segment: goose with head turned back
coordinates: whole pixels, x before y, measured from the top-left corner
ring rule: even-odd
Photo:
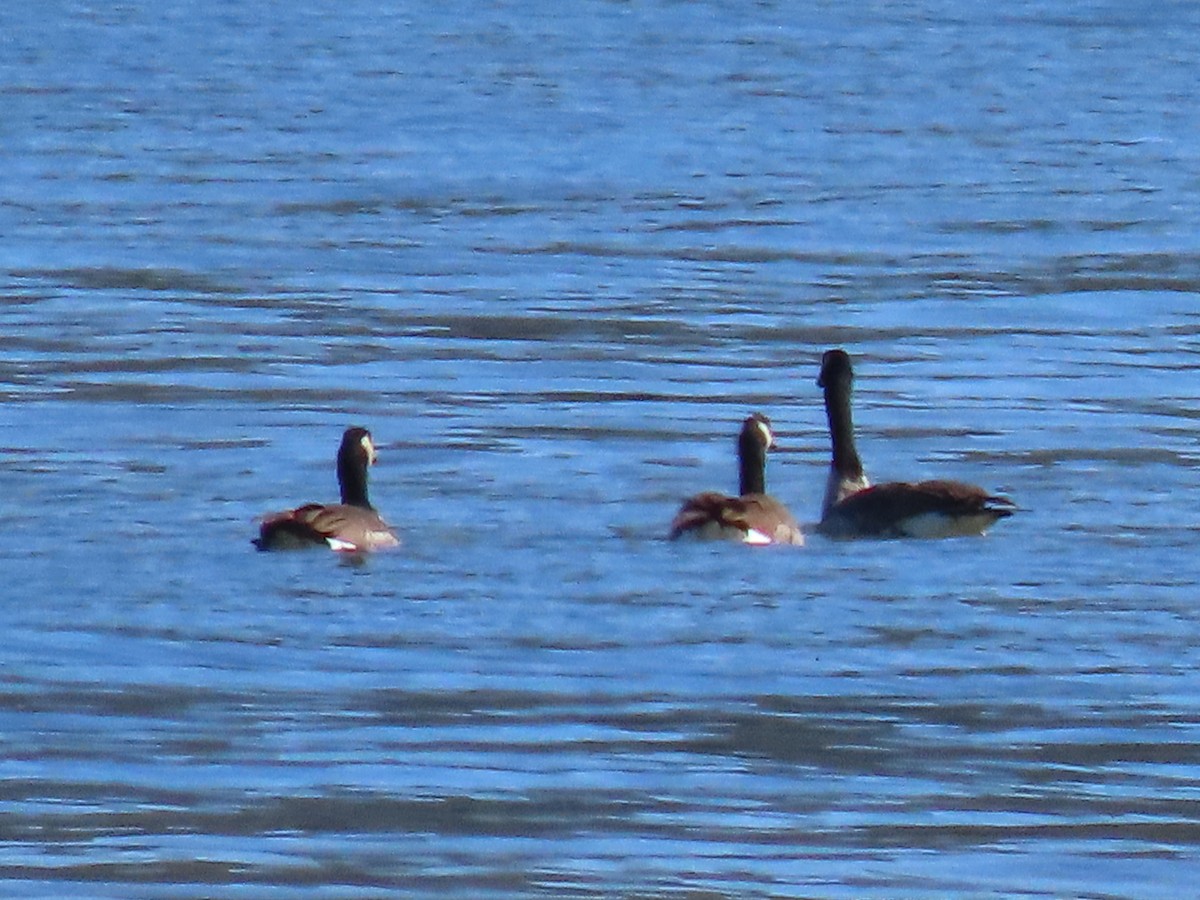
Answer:
[[[916,482],[893,482],[870,486],[855,446],[851,409],[853,371],[849,355],[841,349],[831,349],[823,355],[818,385],[823,388],[832,446],[832,458],[823,504],[819,531],[832,537],[917,537],[934,538],[983,534],[997,521],[1012,514],[1016,506],[1006,498],[991,494],[977,486],[957,481],[935,480]]]
[[[775,543],[803,545],[803,535],[795,519],[783,504],[765,492],[765,471],[766,453],[776,445],[769,419],[764,415],[755,412],[744,421],[738,440],[738,453],[740,469],[739,496],[733,497],[715,492],[701,493],[686,500],[672,522],[669,535],[671,539],[687,536],[708,539],[735,540],[751,544],[768,544]]]
[[[253,541],[259,550],[291,549],[316,545],[325,545],[338,552],[359,553],[396,546],[400,543],[395,534],[370,504],[367,493],[367,468],[376,461],[376,450],[369,430],[359,427],[350,427],[344,432],[337,456],[337,473],[342,503],[326,505],[313,503],[265,516],[261,524],[259,537]]]

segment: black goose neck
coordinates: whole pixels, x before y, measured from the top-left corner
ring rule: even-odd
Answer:
[[[339,451],[337,462],[337,472],[342,504],[372,509],[368,499],[367,482],[367,471],[369,462],[360,441],[344,442]]]
[[[849,376],[826,379],[823,381],[824,399],[832,445],[832,466],[841,476],[857,479],[863,477],[863,467],[856,449],[851,408],[852,381]]]
[[[739,468],[739,494],[743,496],[750,494],[765,494],[765,477],[766,449],[756,426],[748,424],[741,433],[738,444]]]

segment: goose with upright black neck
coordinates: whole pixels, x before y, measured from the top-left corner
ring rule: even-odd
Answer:
[[[831,442],[831,461],[823,502],[819,530],[830,537],[905,537],[934,538],[982,535],[999,520],[1011,515],[1016,507],[1010,500],[965,482],[939,479],[915,482],[889,482],[871,486],[857,451],[851,411],[851,399],[854,377],[850,356],[842,348],[825,351],[817,384],[823,389]]]
[[[672,522],[669,537],[675,539],[686,536],[707,539],[735,540],[750,544],[781,544],[802,545],[804,541],[800,527],[785,505],[766,493],[765,478],[766,453],[776,445],[770,421],[764,414],[755,413],[744,420],[738,439],[739,477],[739,495],[735,497],[716,492],[705,492],[686,499]]]
[[[253,541],[259,550],[293,549],[323,544],[336,552],[361,553],[399,545],[399,539],[370,503],[367,488],[367,468],[375,462],[377,455],[371,434],[365,427],[351,427],[345,430],[337,455],[336,468],[341,498],[340,504],[311,503],[265,516],[261,523],[259,537]]]

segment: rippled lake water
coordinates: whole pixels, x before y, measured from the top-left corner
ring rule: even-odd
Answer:
[[[1192,891],[1200,841],[1200,565],[1197,561],[1200,154],[1190,101],[1200,80],[1200,14],[1192,4],[714,3],[167,3],[11,4],[0,10],[0,397],[0,507],[5,519],[0,667],[0,871],[6,897],[140,898],[623,897],[1172,897]],[[808,524],[818,515],[828,450],[816,365],[830,345],[855,354],[860,449],[875,478],[956,477],[1010,494],[1022,509],[981,541],[838,543],[812,536],[804,549],[668,544],[663,533],[684,495],[735,486],[734,434],[748,411],[769,413],[781,440],[767,483]],[[334,498],[333,454],[347,424],[370,426],[381,449],[371,492],[405,547],[355,564],[326,553],[255,554],[255,516],[291,503]]]

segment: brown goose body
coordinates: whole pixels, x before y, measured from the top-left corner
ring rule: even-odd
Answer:
[[[852,391],[853,373],[850,358],[843,350],[835,349],[824,353],[818,385],[823,388],[832,446],[832,456],[819,529],[824,534],[834,537],[904,537],[933,538],[982,535],[1000,519],[1014,514],[1015,505],[1008,499],[967,483],[947,480],[932,480],[917,482],[893,482],[870,486],[855,445],[850,400]]]
[[[974,485],[956,481],[930,480],[918,482],[893,482],[871,486],[852,494],[833,506],[823,518],[820,527],[822,533],[834,537],[896,537],[937,538],[981,535],[1000,519],[1013,514],[1015,508],[1012,502]]]
[[[797,522],[784,505],[765,492],[765,455],[775,443],[769,421],[765,416],[756,413],[745,420],[737,442],[740,471],[740,495],[735,497],[716,492],[704,492],[686,500],[672,521],[669,536],[673,540],[683,537],[730,540],[753,544],[768,544],[775,543],[803,545],[803,535]]]
[[[345,431],[337,458],[337,472],[342,502],[338,504],[323,504],[311,503],[265,516],[261,524],[259,537],[253,541],[259,550],[294,549],[322,545],[339,552],[358,553],[393,547],[399,544],[398,538],[369,502],[367,494],[367,468],[376,460],[376,451],[369,430],[353,426]]]

